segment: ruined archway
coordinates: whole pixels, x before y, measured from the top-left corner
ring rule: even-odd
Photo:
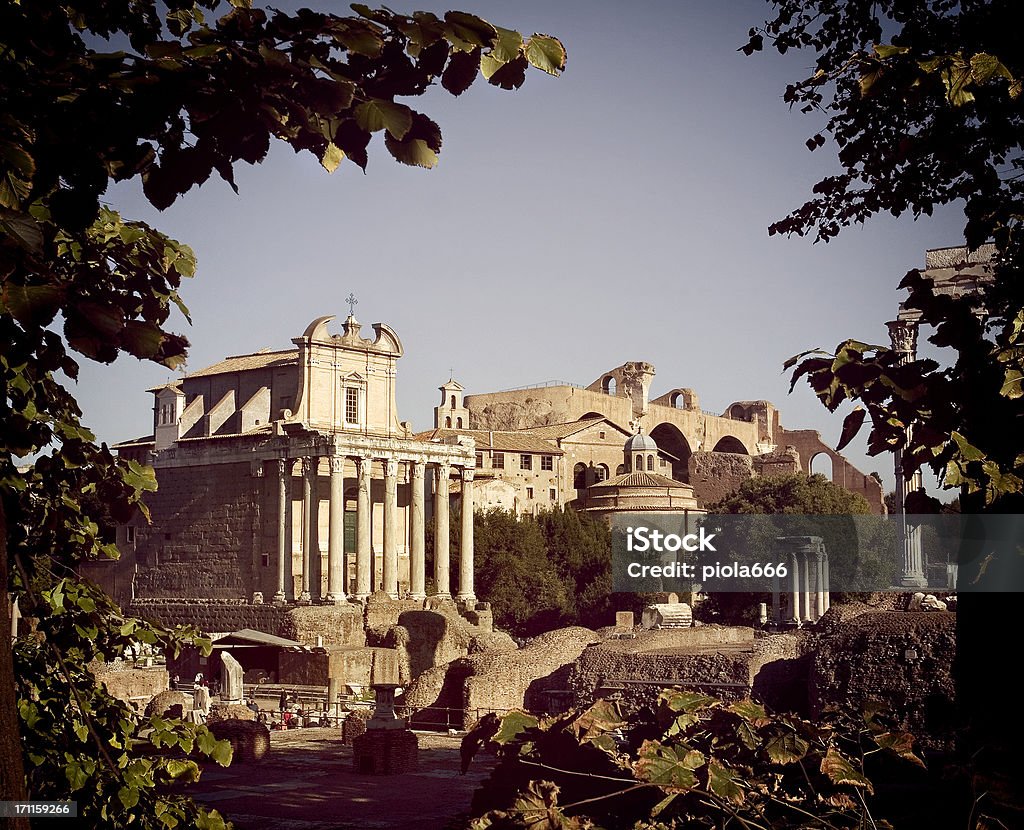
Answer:
[[[822,475],[830,481],[833,480],[834,473],[833,460],[830,454],[823,452],[819,452],[810,459],[808,468],[811,475],[818,474]]]
[[[651,436],[657,444],[659,449],[674,457],[672,461],[672,479],[689,483],[688,461],[692,453],[689,443],[678,427],[670,423],[661,423],[649,432]]]
[[[733,436],[725,436],[714,446],[713,451],[717,452],[749,455],[745,446],[738,439]]]
[[[577,491],[577,497],[582,497],[582,492],[587,486],[587,466],[581,462],[575,465],[573,469],[573,486]]]
[[[604,378],[602,382],[602,388],[604,393],[612,396],[616,395],[616,381],[614,377],[609,375]]]
[[[595,419],[601,419],[605,417],[605,416],[597,412],[592,411],[583,415],[576,420],[581,421],[585,421]]]

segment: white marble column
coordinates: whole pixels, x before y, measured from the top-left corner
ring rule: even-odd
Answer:
[[[344,546],[344,471],[345,461],[344,457],[331,457],[330,463],[329,522],[328,553],[328,582],[327,601],[336,604],[344,603],[346,599],[344,584],[345,561]]]
[[[899,584],[904,587],[925,587],[927,583],[924,572],[920,533],[920,527],[909,522],[904,502],[908,494],[921,488],[922,482],[920,472],[916,470],[909,481],[905,477],[903,467],[903,449],[896,449],[894,453],[895,497],[897,508],[897,527],[902,555],[901,572]],[[917,323],[907,320],[896,320],[888,323],[892,349],[899,354],[899,365],[907,365],[915,360],[918,329]],[[908,442],[911,434],[909,426],[906,432]]]
[[[789,563],[791,589],[789,599],[789,618],[787,622],[789,625],[798,627],[801,623],[800,606],[800,565],[796,551],[790,551],[788,555]]]
[[[278,486],[278,527],[277,550],[278,557],[277,568],[277,587],[273,599],[274,603],[283,603],[287,602],[286,585],[286,578],[290,570],[291,554],[291,529],[288,523],[289,515],[291,462],[287,459],[278,459],[277,464]]]
[[[398,598],[397,509],[397,479],[398,461],[394,458],[387,458],[384,462],[384,484],[383,573],[383,589],[393,600]]]
[[[457,598],[462,601],[475,603],[476,599],[474,592],[474,576],[473,499],[474,469],[464,467],[461,471],[462,475],[461,486],[461,525],[459,587]]]
[[[825,601],[825,595],[826,591],[824,579],[823,560],[823,550],[820,543],[813,554],[815,558],[815,581],[816,591],[815,595],[816,607],[816,618],[819,619],[824,615],[826,610]]]
[[[450,546],[449,529],[449,494],[450,464],[442,463],[435,466],[435,489],[434,514],[435,522],[434,555],[436,595],[442,598],[450,598],[449,575]]]
[[[317,532],[318,516],[318,498],[315,492],[315,478],[317,474],[319,458],[302,458],[303,502],[302,559],[301,590],[297,601],[303,603],[311,602],[310,582],[311,578],[312,556],[319,556]]]
[[[803,600],[802,604],[803,620],[806,624],[814,621],[814,615],[813,584],[811,578],[811,570],[810,561],[813,554],[810,548],[806,547],[800,553],[800,557],[802,561],[802,572],[801,577],[803,585]]]
[[[425,598],[425,527],[424,504],[424,463],[420,461],[411,461],[411,480],[410,553],[410,595],[412,599],[421,600]]]
[[[372,591],[373,561],[371,542],[372,514],[371,487],[372,457],[361,457],[357,459],[358,477],[357,518],[356,584],[354,598],[361,601],[366,599]]]
[[[824,607],[826,612],[830,609],[830,588],[829,563],[827,551],[822,542],[821,547],[823,559],[822,563],[823,573],[824,597]]]

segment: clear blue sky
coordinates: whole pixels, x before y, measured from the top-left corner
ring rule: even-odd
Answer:
[[[393,325],[407,348],[399,367],[399,414],[419,429],[431,426],[431,410],[450,369],[469,392],[489,391],[556,378],[585,384],[629,359],[655,364],[654,397],[673,386],[692,386],[706,410],[721,411],[736,399],[775,401],[788,428],[816,428],[835,445],[843,415],[830,415],[803,384],[790,396],[782,362],[805,348],[833,346],[847,336],[884,344],[899,298],[896,286],[907,269],[922,265],[925,249],[961,243],[963,221],[955,208],[918,222],[880,217],[826,245],[768,236],[768,225],[805,201],[813,184],[835,164],[832,144],[812,154],[803,143],[821,127],[818,118],[790,111],[781,99],[786,82],[805,74],[811,54],[742,56],[747,30],[770,11],[764,2],[507,2],[471,0],[453,6],[478,13],[497,25],[558,35],[569,50],[568,69],[559,80],[531,70],[522,89],[508,93],[479,80],[457,100],[440,90],[408,102],[438,121],[445,137],[439,165],[432,172],[395,163],[376,136],[366,175],[349,162],[328,176],[311,156],[276,145],[263,165],[237,169],[238,196],[215,178],[161,214],[144,202],[138,182],[110,189],[106,198],[127,217],[143,219],[196,249],[200,271],[182,290],[195,324],[177,318],[175,327],[192,341],[190,369],[263,347],[286,348],[316,315],[346,313],[345,296],[357,294],[359,320]],[[143,390],[173,376],[158,366],[123,358],[112,366],[85,366],[76,393],[100,439],[113,442],[149,432],[152,400]],[[862,444],[847,453],[866,472],[878,470],[892,487],[891,458],[865,458]],[[390,4],[398,11],[449,6],[413,1]]]

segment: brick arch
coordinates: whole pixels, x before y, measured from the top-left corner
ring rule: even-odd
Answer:
[[[830,481],[835,481],[836,463],[830,452],[821,451],[812,455],[808,462],[808,473],[812,475],[817,473],[822,475]]]
[[[736,437],[729,435],[719,440],[713,448],[714,452],[741,454],[749,455],[749,452],[742,442]]]
[[[690,445],[685,436],[678,427],[671,423],[664,422],[651,429],[649,434],[658,445],[659,449],[677,458],[672,463],[672,478],[684,482],[689,482],[689,460],[692,453]]]

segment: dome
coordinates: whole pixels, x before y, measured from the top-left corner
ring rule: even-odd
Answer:
[[[657,452],[658,448],[657,443],[650,435],[639,432],[629,438],[625,444],[624,450],[627,454],[651,452]]]

